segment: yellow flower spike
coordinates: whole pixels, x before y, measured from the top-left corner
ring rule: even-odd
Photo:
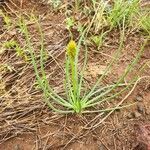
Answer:
[[[67,52],[68,56],[69,56],[73,59],[75,59],[77,46],[75,42],[75,41],[72,40],[68,43],[67,48]]]

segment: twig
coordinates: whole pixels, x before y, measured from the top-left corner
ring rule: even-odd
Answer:
[[[118,107],[131,95],[137,85],[142,79],[146,78],[150,78],[150,76],[142,76],[144,77],[140,77],[135,83],[133,87],[127,95],[122,99],[120,103],[117,104],[116,108],[117,110],[117,106]],[[92,125],[89,129],[95,130],[95,129],[99,127],[99,125],[109,117],[115,110],[115,109],[111,111],[101,120],[101,121],[93,126]]]

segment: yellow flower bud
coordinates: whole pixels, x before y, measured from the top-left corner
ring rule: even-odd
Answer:
[[[67,48],[67,52],[68,56],[69,56],[73,59],[75,59],[77,46],[75,42],[75,41],[72,40],[68,43]]]

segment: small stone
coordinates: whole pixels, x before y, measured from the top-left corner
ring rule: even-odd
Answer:
[[[12,89],[11,94],[13,96],[17,95],[19,93],[14,89]]]
[[[150,109],[147,109],[145,112],[146,115],[150,115]]]
[[[141,116],[142,115],[138,112],[133,112],[132,114],[134,118],[137,118]]]
[[[145,143],[141,142],[134,148],[132,149],[135,150],[148,150],[148,147]]]
[[[102,144],[99,145],[99,150],[106,150],[105,146]]]
[[[18,144],[14,146],[14,150],[21,150],[19,144]]]
[[[144,113],[144,108],[141,104],[137,104],[137,111],[142,114]]]
[[[133,117],[132,113],[129,113],[127,116],[128,119],[132,119]]]
[[[136,101],[141,102],[142,102],[143,99],[142,96],[137,96],[136,99]]]

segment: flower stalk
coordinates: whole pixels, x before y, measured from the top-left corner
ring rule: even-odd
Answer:
[[[75,111],[79,113],[81,110],[81,106],[78,94],[78,82],[77,71],[75,67],[76,63],[75,65],[75,60],[77,53],[77,46],[75,42],[75,41],[72,40],[68,43],[67,48],[67,55],[69,60],[70,68],[69,73],[71,81],[71,87],[74,89],[68,89],[72,91],[73,95],[72,100],[74,104]]]

